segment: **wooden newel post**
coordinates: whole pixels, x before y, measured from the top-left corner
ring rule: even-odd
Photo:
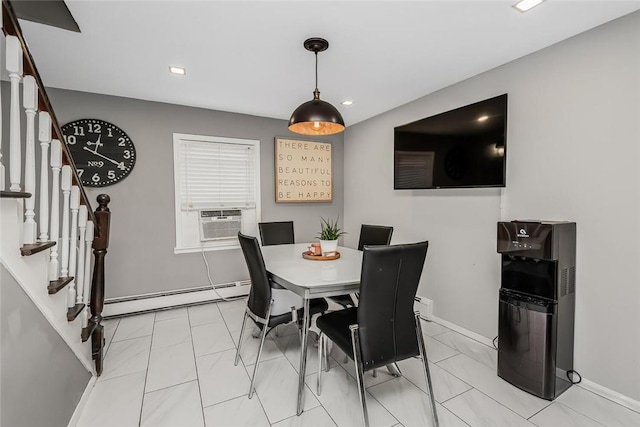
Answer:
[[[110,211],[107,205],[110,201],[110,197],[104,193],[96,197],[99,205],[95,212],[95,237],[92,245],[95,258],[90,300],[90,305],[91,317],[89,321],[89,327],[92,331],[92,356],[95,361],[97,375],[100,376],[102,372],[102,365],[104,338],[104,328],[101,324],[104,301],[105,273],[104,275],[104,259],[107,252],[109,240],[110,218]]]

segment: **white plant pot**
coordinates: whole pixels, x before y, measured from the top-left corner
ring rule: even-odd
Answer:
[[[326,256],[329,255],[333,255],[337,252],[338,240],[320,240],[322,255]]]

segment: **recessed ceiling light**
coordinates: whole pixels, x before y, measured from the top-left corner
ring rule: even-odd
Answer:
[[[513,5],[513,7],[521,12],[526,12],[545,1],[546,0],[522,0]]]
[[[349,106],[353,104],[355,102],[351,100],[345,100],[341,102],[342,105]]]
[[[169,72],[173,74],[182,75],[186,75],[186,68],[182,67],[174,66],[169,66]]]
[[[477,121],[479,122],[483,122],[489,119],[489,116],[485,115],[478,117]]]

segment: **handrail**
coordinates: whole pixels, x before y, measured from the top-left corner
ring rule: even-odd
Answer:
[[[64,137],[47,94],[43,83],[27,45],[23,37],[21,28],[13,8],[8,0],[2,0],[3,24],[3,28],[5,35],[11,35],[18,38],[22,47],[24,63],[23,64],[24,74],[33,76],[39,89],[38,104],[40,111],[47,111],[51,117],[52,131],[61,142],[63,157],[63,163],[71,166],[73,173],[72,177],[74,182],[79,188],[82,201],[87,207],[89,219],[95,222],[95,216],[90,202],[82,185],[74,162],[70,152],[66,145]]]

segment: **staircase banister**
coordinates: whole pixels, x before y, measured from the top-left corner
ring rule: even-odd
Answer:
[[[16,15],[9,0],[2,0],[3,28],[5,35],[11,35],[17,37],[22,47],[23,53],[23,65],[24,75],[31,75],[35,80],[38,87],[38,107],[40,111],[47,111],[51,118],[52,132],[53,138],[58,139],[62,142],[63,164],[72,166],[72,178],[73,184],[77,185],[80,190],[81,204],[86,205],[90,219],[95,222],[95,216],[88,197],[82,184],[75,164],[66,143],[62,132],[41,78],[31,54],[23,37],[21,28]]]

